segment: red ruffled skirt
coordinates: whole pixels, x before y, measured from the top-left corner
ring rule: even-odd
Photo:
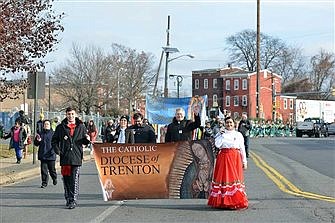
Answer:
[[[235,149],[221,149],[217,157],[214,172],[210,193],[208,200],[208,205],[215,208],[234,209],[243,209],[248,207],[248,201],[247,196],[245,190],[243,170],[241,156],[239,150]]]

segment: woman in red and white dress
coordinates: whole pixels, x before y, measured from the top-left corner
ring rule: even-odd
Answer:
[[[244,139],[242,134],[235,130],[235,125],[234,121],[230,116],[225,119],[225,129],[220,131],[215,137],[215,145],[219,150],[216,161],[209,199],[208,200],[208,205],[215,208],[232,209],[243,209],[248,207],[248,201],[245,189],[243,169],[247,170],[247,161],[244,146]]]

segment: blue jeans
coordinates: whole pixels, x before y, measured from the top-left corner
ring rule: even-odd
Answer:
[[[14,140],[13,145],[13,146],[15,150],[17,160],[20,161],[22,158],[22,150],[19,146],[19,142],[15,142]]]

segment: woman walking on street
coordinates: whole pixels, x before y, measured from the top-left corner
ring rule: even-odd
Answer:
[[[10,141],[9,148],[14,148],[15,150],[17,162],[15,163],[19,164],[21,163],[22,155],[22,151],[24,148],[25,147],[24,142],[27,137],[27,134],[25,130],[22,126],[21,124],[22,124],[19,120],[15,121],[15,125],[11,128],[10,133],[9,133],[2,138],[6,139],[10,138]]]
[[[45,188],[48,184],[49,177],[49,173],[53,181],[53,185],[57,185],[57,175],[55,166],[56,158],[56,154],[54,150],[51,145],[51,140],[54,132],[51,128],[51,124],[49,120],[44,120],[43,123],[43,130],[39,132],[36,136],[34,140],[34,145],[39,147],[38,152],[38,160],[40,160],[41,164],[40,163],[41,173],[41,179],[42,181],[41,188]]]
[[[244,146],[244,140],[242,134],[235,130],[235,125],[234,120],[230,117],[225,117],[225,129],[218,133],[215,137],[215,145],[219,150],[216,161],[209,199],[208,200],[208,205],[215,208],[234,209],[243,209],[248,207],[248,199],[245,190],[243,169],[247,169],[247,161]]]

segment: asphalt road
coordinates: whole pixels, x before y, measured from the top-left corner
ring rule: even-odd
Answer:
[[[335,222],[335,189],[334,168],[329,163],[335,164],[334,153],[335,153],[334,142],[335,138],[310,139],[306,138],[301,139],[291,138],[263,138],[251,140],[252,158],[249,158],[249,166],[245,174],[247,191],[249,200],[249,208],[245,210],[233,211],[214,209],[207,206],[205,199],[167,199],[135,200],[103,202],[96,168],[94,162],[90,161],[83,165],[80,178],[80,191],[79,206],[72,210],[65,209],[65,202],[63,196],[62,182],[55,186],[51,185],[44,189],[40,188],[40,181],[39,177],[7,186],[1,188],[1,217],[0,222],[97,222],[214,222],[320,222]]]

